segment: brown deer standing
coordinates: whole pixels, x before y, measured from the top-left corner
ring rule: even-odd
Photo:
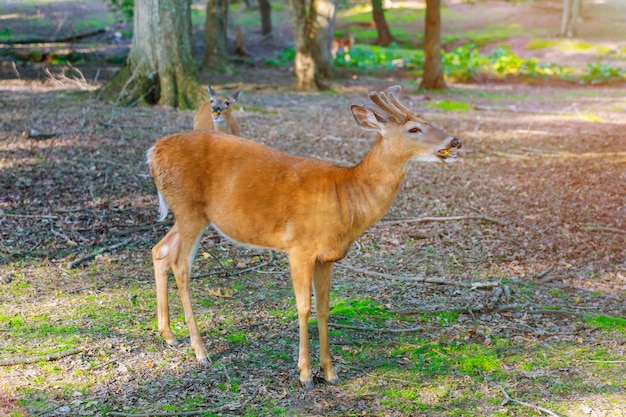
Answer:
[[[394,86],[383,92],[370,92],[370,103],[363,106],[351,105],[351,111],[358,124],[366,130],[378,133],[378,138],[367,156],[354,167],[342,167],[328,162],[285,154],[255,142],[217,132],[199,131],[168,136],[158,141],[146,154],[159,197],[161,221],[167,216],[168,208],[174,213],[175,225],[152,250],[156,282],[159,332],[170,345],[177,342],[170,328],[167,284],[169,268],[173,269],[190,334],[191,344],[200,363],[207,363],[207,351],[197,328],[190,297],[190,270],[203,231],[210,223],[224,235],[239,243],[280,250],[287,253],[297,305],[300,338],[298,363],[301,383],[308,388],[313,387],[308,342],[308,319],[310,314],[312,284],[315,290],[318,321],[321,365],[326,381],[335,385],[339,379],[331,362],[328,333],[329,295],[333,263],[344,257],[352,244],[362,233],[385,215],[394,200],[411,160],[453,162],[458,159],[453,149],[461,148],[461,141],[415,115],[398,100],[400,86]]]
[[[238,136],[240,135],[240,128],[232,113],[232,107],[239,97],[242,91],[237,91],[229,97],[223,96],[218,96],[209,84],[208,88],[210,99],[202,104],[196,113],[194,119],[193,130],[215,130]]]

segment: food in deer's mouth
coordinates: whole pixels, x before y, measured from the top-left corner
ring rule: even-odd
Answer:
[[[438,153],[440,156],[447,157],[451,157],[452,155],[449,149],[441,149],[443,150],[439,150]]]

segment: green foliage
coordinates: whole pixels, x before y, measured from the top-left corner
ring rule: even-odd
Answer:
[[[596,64],[589,64],[584,75],[580,77],[581,82],[591,84],[593,85],[610,83],[618,81],[624,81],[626,78],[626,71],[620,68],[612,67],[611,64],[605,63],[600,63]]]
[[[295,50],[292,46],[284,49],[274,58],[269,58],[264,61],[267,66],[274,67],[286,67],[291,66],[295,58]]]
[[[478,47],[472,44],[467,44],[456,48],[449,53],[444,54],[442,58],[445,76],[463,80],[475,79],[481,75],[494,75],[498,77],[505,78],[512,75],[517,76],[524,76],[534,78],[540,78],[555,77],[565,79],[571,79],[572,70],[557,65],[547,64],[540,64],[535,58],[525,59],[513,53],[506,47],[498,47],[489,55],[480,54]]]
[[[133,22],[134,10],[134,0],[109,0],[110,7],[113,11],[121,13],[129,22]]]
[[[472,44],[468,44],[458,47],[449,53],[444,53],[442,56],[442,62],[445,75],[451,77],[464,80],[472,79],[488,62],[487,58],[479,53],[478,48]]]

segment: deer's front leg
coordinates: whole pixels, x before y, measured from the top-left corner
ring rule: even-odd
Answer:
[[[333,263],[324,263],[316,262],[314,272],[314,279],[316,306],[318,322],[320,353],[320,365],[324,373],[325,380],[329,383],[335,385],[339,383],[336,371],[333,366],[331,360],[328,333],[329,297]]]
[[[298,314],[299,334],[299,354],[298,365],[300,373],[300,381],[303,386],[308,389],[313,389],[313,385],[310,361],[308,335],[308,321],[311,309],[311,289],[313,270],[313,262],[307,259],[292,253],[289,257],[292,281],[294,289]]]

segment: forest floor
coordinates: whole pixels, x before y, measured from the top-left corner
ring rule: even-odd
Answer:
[[[331,297],[331,352],[342,382],[337,386],[326,385],[317,373],[313,391],[301,389],[297,372],[298,319],[285,256],[280,253],[236,247],[209,229],[202,241],[193,271],[192,298],[201,333],[206,342],[212,363],[202,368],[189,348],[187,329],[174,282],[170,280],[172,327],[184,344],[169,348],[156,333],[156,302],[150,251],[172,224],[172,218],[157,224],[158,202],[145,162],[145,152],[159,137],[191,128],[194,112],[161,108],[121,108],[95,99],[97,65],[85,67],[85,80],[46,72],[32,63],[14,68],[5,60],[0,90],[0,416],[192,415],[283,416],[626,416],[626,86],[594,87],[557,83],[515,83],[451,84],[447,91],[428,93],[417,90],[414,79],[399,73],[332,80],[333,92],[299,93],[291,91],[289,69],[238,66],[234,73],[212,78],[223,92],[244,88],[236,113],[243,135],[285,152],[348,164],[359,163],[374,141],[354,123],[348,105],[365,103],[368,91],[403,85],[402,100],[425,118],[463,140],[462,162],[451,165],[413,163],[390,213],[358,240],[347,257],[336,265]],[[318,363],[315,312],[310,323],[313,362]],[[102,80],[117,67],[102,67]]]

